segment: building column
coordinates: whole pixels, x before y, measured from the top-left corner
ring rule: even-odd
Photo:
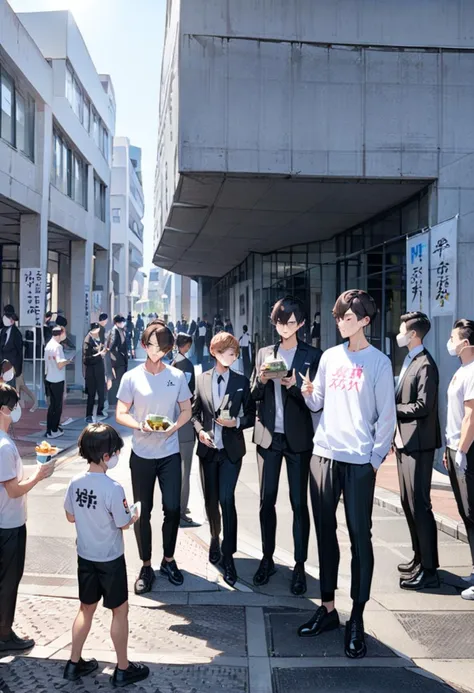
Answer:
[[[95,255],[93,291],[101,291],[101,298],[100,305],[93,316],[94,319],[98,319],[98,315],[102,312],[108,312],[110,303],[109,298],[109,255],[107,250],[96,250]]]
[[[89,328],[90,316],[92,273],[93,251],[93,244],[91,240],[84,241],[80,240],[71,242],[71,261],[70,265],[71,285],[71,292],[70,313],[66,316],[68,320],[68,331],[75,338],[76,350],[80,350],[84,339]],[[75,384],[83,384],[82,360],[79,356],[75,362],[75,375],[74,380]],[[89,305],[89,319],[86,315],[86,295]]]

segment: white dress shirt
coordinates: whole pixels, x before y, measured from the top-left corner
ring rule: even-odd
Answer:
[[[225,373],[219,374],[215,369],[212,376],[212,390],[214,411],[217,412],[221,405],[225,395],[230,375],[229,369]],[[224,448],[222,436],[222,426],[216,423],[214,425],[214,443],[219,451]],[[218,383],[220,376],[223,379]]]

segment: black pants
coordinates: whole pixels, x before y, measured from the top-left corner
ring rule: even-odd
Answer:
[[[152,545],[151,514],[153,507],[155,480],[158,479],[162,495],[162,503],[164,518],[162,529],[163,537],[163,553],[165,558],[172,558],[174,555],[180,520],[180,502],[182,475],[181,468],[181,457],[179,453],[159,459],[145,459],[138,456],[132,451],[130,462],[131,474],[134,502],[141,501],[141,516],[134,526],[139,552],[141,560],[145,562],[151,560]]]
[[[278,493],[279,481],[283,457],[286,461],[290,499],[293,515],[293,526],[294,554],[295,562],[306,562],[310,527],[308,505],[308,486],[309,464],[311,457],[311,452],[303,453],[293,453],[289,450],[285,434],[274,433],[271,447],[267,449],[258,446],[257,451],[260,485],[260,520],[262,540],[263,556],[270,559],[273,555],[275,549],[277,520],[275,507]]]
[[[249,347],[242,347],[241,350],[243,363],[244,375],[248,378],[250,378],[251,374],[251,368],[250,351]]]
[[[351,587],[351,597],[354,602],[363,603],[369,601],[374,564],[374,557],[371,537],[373,500],[375,485],[375,471],[370,463],[362,465],[343,463],[313,456],[310,467],[310,490],[318,544],[320,572],[320,585],[323,601],[332,601],[337,585],[340,554],[337,536],[337,524],[336,513],[341,493],[343,492],[346,520],[350,538],[352,558],[351,567],[352,580]]]
[[[127,365],[122,365],[120,366],[113,366],[115,373],[115,377],[112,382],[112,386],[109,392],[108,400],[110,405],[115,405],[117,400],[117,393],[123,376],[127,371]]]
[[[437,528],[432,509],[430,496],[434,454],[434,450],[415,452],[411,455],[402,450],[396,450],[398,472],[400,487],[401,503],[406,517],[410,533],[415,560],[428,570],[436,570],[439,566],[437,540]]]
[[[26,524],[18,528],[10,529],[0,529],[0,640],[8,638],[11,634],[15,613],[19,585],[23,575],[26,547]]]
[[[203,360],[203,353],[205,342],[205,338],[203,337],[196,337],[195,341],[196,355],[196,363],[198,364],[202,364]]]
[[[87,398],[86,417],[92,417],[96,394],[98,398],[97,415],[99,416],[103,414],[105,395],[105,373],[104,369],[87,367],[85,377],[85,382],[88,396]]]
[[[465,525],[471,553],[472,563],[474,567],[474,443],[469,450],[467,457],[467,469],[465,475],[461,475],[456,471],[455,460],[455,452],[449,448],[446,449],[448,464],[448,471],[459,513]]]
[[[62,413],[63,405],[64,388],[65,384],[64,381],[57,383],[47,381],[47,388],[49,399],[49,405],[47,415],[47,433],[57,432],[60,422]]]
[[[225,451],[215,450],[207,458],[200,458],[200,473],[205,503],[206,513],[210,527],[211,538],[215,539],[219,538],[221,530],[221,517],[219,505],[222,511],[223,532],[222,553],[224,557],[231,558],[237,549],[237,516],[235,504],[235,490],[242,464],[242,459],[235,463],[230,461]]]

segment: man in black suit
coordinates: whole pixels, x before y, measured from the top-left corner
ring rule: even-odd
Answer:
[[[301,301],[290,296],[278,301],[272,309],[271,319],[281,339],[276,345],[262,348],[258,352],[252,384],[252,396],[258,404],[254,436],[257,449],[260,483],[260,517],[263,551],[263,558],[254,577],[254,585],[259,586],[265,585],[276,570],[273,560],[276,538],[276,513],[275,508],[283,457],[286,461],[291,505],[293,512],[293,529],[295,564],[291,588],[292,594],[301,595],[306,592],[306,579],[304,567],[307,557],[310,524],[307,500],[309,471],[314,432],[312,418],[301,393],[302,375],[314,378],[323,352],[299,340],[296,335],[305,322],[305,308]],[[284,378],[269,379],[264,364],[270,359],[282,359],[287,370]]]
[[[196,330],[194,336],[194,341],[196,353],[196,362],[198,365],[203,363],[203,357],[204,347],[206,343],[207,327],[207,323],[203,320],[198,317]]]
[[[441,438],[438,414],[438,399],[439,373],[435,362],[422,343],[431,326],[428,316],[420,312],[412,312],[402,316],[397,342],[400,348],[408,347],[408,353],[404,361],[395,391],[397,415],[397,426],[395,436],[395,444],[402,506],[408,523],[414,554],[413,560],[406,564],[400,564],[398,568],[401,574],[400,587],[409,590],[439,587],[438,566],[437,529],[432,509],[430,495],[433,464],[435,449],[441,447]]]
[[[118,313],[114,318],[114,325],[109,334],[107,342],[107,347],[110,359],[113,380],[112,385],[109,391],[109,404],[115,404],[118,390],[123,376],[127,371],[128,365],[128,353],[127,338],[125,329],[126,323],[125,317]]]
[[[97,419],[101,420],[104,416],[105,384],[105,367],[104,362],[105,348],[103,344],[100,340],[100,324],[95,322],[90,324],[90,330],[84,341],[83,348],[83,364],[85,371],[85,381],[87,393],[86,423],[93,423],[93,411],[96,394],[98,399],[97,412]]]
[[[211,532],[209,559],[212,564],[221,562],[221,550],[219,539],[221,527],[220,503],[223,523],[222,566],[226,583],[233,587],[238,579],[232,555],[237,551],[237,518],[235,504],[235,489],[246,449],[243,430],[252,427],[255,421],[255,404],[251,396],[249,379],[229,369],[239,355],[238,341],[229,333],[221,332],[211,340],[210,351],[216,362],[216,367],[202,374],[197,378],[192,420],[199,439],[197,453],[200,460],[200,469],[206,510]]]
[[[15,324],[18,318],[12,305],[6,305],[4,308],[3,323],[0,335],[0,361],[7,360],[13,365],[15,373],[15,377],[21,376],[23,368],[23,339],[20,331]],[[15,379],[9,383],[15,387]]]

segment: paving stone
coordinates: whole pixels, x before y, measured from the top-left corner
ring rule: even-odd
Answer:
[[[277,669],[273,670],[274,688],[275,693],[333,693],[366,693],[374,691],[378,693],[393,693],[401,690],[405,693],[450,693],[461,692],[460,688],[455,688],[415,673],[407,669],[350,667],[340,668],[335,667],[314,669],[307,668],[295,669]]]
[[[0,692],[5,693],[51,693],[56,690],[65,693],[95,693],[113,690],[108,681],[113,668],[102,664],[96,674],[72,683],[62,680],[64,662],[51,660],[17,659],[9,664],[0,665]],[[152,665],[150,677],[144,682],[131,686],[127,689],[139,693],[208,693],[215,691],[222,691],[226,693],[248,693],[248,677],[246,668],[206,665],[168,666]]]
[[[460,612],[453,613],[447,612],[442,614],[421,612],[396,613],[398,619],[404,627],[411,639],[423,645],[429,652],[431,657],[443,659],[471,659],[474,651],[474,612]]]
[[[341,626],[339,630],[330,631],[314,638],[300,638],[297,634],[298,627],[313,615],[315,611],[302,611],[275,609],[264,609],[267,632],[267,639],[270,655],[274,657],[345,657],[344,650],[344,625],[349,615],[340,613]],[[395,657],[394,652],[371,636],[367,636],[368,657]]]
[[[30,573],[63,574],[75,575],[77,571],[77,555],[75,539],[69,538],[64,538],[40,536],[32,536],[28,536],[25,568],[25,572]]]

